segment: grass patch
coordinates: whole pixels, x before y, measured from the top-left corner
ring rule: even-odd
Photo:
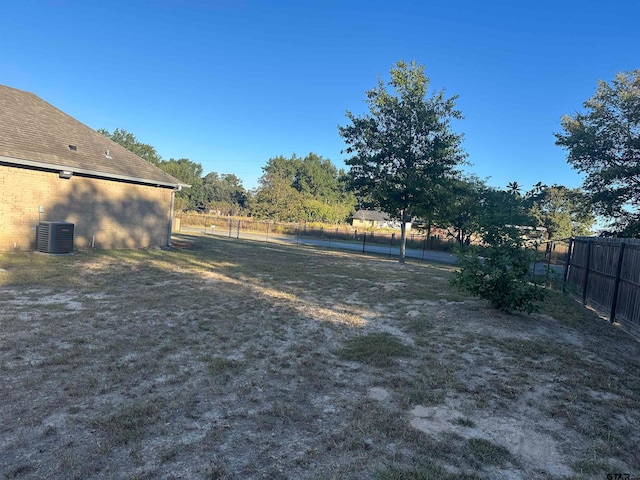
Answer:
[[[387,380],[386,385],[396,391],[403,407],[408,408],[414,405],[431,406],[437,405],[443,403],[447,394],[457,387],[456,382],[455,373],[456,369],[452,366],[439,361],[432,357],[427,357],[417,370],[412,374],[399,376],[397,375]]]
[[[347,341],[345,346],[340,350],[336,352],[339,358],[352,361],[358,361],[376,367],[384,368],[394,366],[394,357],[408,357],[413,355],[413,350],[389,333],[372,333],[365,335],[359,336]]]
[[[575,300],[570,296],[557,291],[550,290],[546,300],[540,309],[540,313],[544,313],[552,317],[563,324],[574,327],[591,323],[595,320],[601,320],[593,312],[583,307],[581,303]]]
[[[0,273],[0,286],[49,285],[59,285],[62,279],[68,280],[70,286],[77,284],[74,279],[78,278],[74,269],[78,260],[83,260],[88,255],[67,255],[61,256],[41,254],[32,252],[13,252],[9,253],[0,253],[0,267],[6,271]]]
[[[13,479],[24,478],[24,476],[28,475],[33,472],[37,470],[35,466],[31,464],[25,464],[14,468],[8,472],[5,477],[7,479]]]
[[[454,420],[454,424],[459,426],[473,428],[476,424],[471,419],[464,417],[459,417]]]
[[[239,372],[243,366],[243,362],[231,359],[219,357],[213,357],[209,355],[204,355],[198,358],[206,363],[207,371],[213,376],[217,378],[222,377],[226,378],[235,373]]]
[[[436,465],[430,464],[417,466],[413,468],[406,468],[395,466],[388,467],[382,470],[378,471],[377,476],[380,480],[461,480],[471,480],[481,478],[474,475],[460,474],[453,474]]]
[[[413,318],[406,323],[406,330],[411,333],[422,336],[433,331],[434,327],[434,323],[430,320],[421,318]]]
[[[512,457],[510,452],[505,448],[495,444],[485,439],[479,438],[471,438],[466,441],[466,446],[474,460],[481,466],[493,465],[502,466],[506,464]]]
[[[113,445],[122,445],[131,443],[140,439],[144,434],[144,430],[157,422],[161,416],[161,408],[164,402],[158,399],[147,401],[139,402],[123,406],[120,410],[104,418],[97,418],[92,421],[92,425],[102,430]]]
[[[580,461],[574,462],[571,466],[574,471],[582,475],[596,475],[600,474],[602,478],[606,478],[606,473],[608,473],[616,471],[616,468],[608,463],[598,460],[582,460]]]

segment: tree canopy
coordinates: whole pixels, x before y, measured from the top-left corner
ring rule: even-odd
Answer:
[[[410,217],[426,206],[439,204],[438,194],[440,185],[453,176],[457,166],[464,162],[466,155],[461,147],[462,135],[452,132],[451,119],[461,119],[462,115],[455,107],[456,96],[445,98],[444,91],[435,92],[428,96],[430,80],[424,73],[424,67],[414,62],[399,61],[390,70],[391,80],[386,84],[379,78],[377,86],[366,92],[369,113],[359,116],[347,111],[347,118],[352,122],[348,126],[339,126],[339,134],[348,146],[345,151],[352,155],[346,162],[351,185],[358,194],[367,198],[387,212],[401,219],[401,245],[400,262],[404,263],[406,224]]]
[[[595,220],[588,197],[579,189],[572,189],[559,185],[547,186],[539,185],[526,194],[526,203],[528,207],[529,214],[536,220],[536,224],[546,229],[549,240],[555,240],[574,236],[589,235],[594,224]]]
[[[253,216],[271,218],[281,221],[304,221],[343,222],[353,210],[354,202],[353,196],[346,191],[344,173],[336,168],[330,161],[312,153],[302,158],[294,154],[290,159],[283,156],[271,158],[263,168],[263,176],[259,179],[260,185],[250,203],[250,210]]]
[[[174,159],[172,158],[167,161],[162,161],[159,165],[160,168],[169,174],[190,185],[190,188],[176,192],[176,209],[187,210],[204,211],[206,207],[206,199],[204,193],[202,176],[203,170],[201,164],[192,161],[186,158]]]
[[[205,201],[209,208],[225,215],[238,215],[247,204],[247,193],[242,184],[242,180],[233,174],[219,174],[215,172],[210,172],[202,179],[204,192]]]
[[[627,229],[627,233],[640,234],[640,228],[633,232],[629,232],[627,227],[636,223],[640,227],[640,216],[638,209],[640,205],[640,70],[618,73],[611,83],[599,81],[595,95],[584,103],[584,111],[562,117],[562,133],[556,133],[556,144],[568,150],[567,161],[577,170],[586,175],[583,188],[589,194],[596,213],[612,220],[619,231]]]

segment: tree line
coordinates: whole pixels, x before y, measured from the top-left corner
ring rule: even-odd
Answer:
[[[389,82],[378,79],[377,85],[366,93],[367,113],[357,117],[347,110],[348,124],[337,128],[345,143],[347,171],[335,167],[331,161],[311,152],[305,156],[277,156],[267,160],[257,189],[246,190],[238,176],[213,172],[203,175],[203,166],[186,158],[164,160],[153,146],[140,142],[132,133],[117,128],[112,134],[104,129],[98,131],[192,187],[176,194],[176,209],[183,211],[214,212],[225,215],[245,215],[282,221],[346,222],[358,208],[379,209],[401,220],[403,240],[406,222],[413,221],[429,233],[435,228],[447,228],[460,244],[468,244],[493,226],[506,225],[544,229],[549,240],[589,234],[598,217],[610,223],[609,234],[635,236],[640,233],[640,215],[637,210],[640,194],[640,70],[620,73],[611,84],[600,81],[595,96],[584,103],[585,112],[566,116],[562,120],[562,132],[555,134],[557,144],[568,151],[567,162],[587,176],[582,189],[538,183],[526,192],[514,181],[504,189],[489,187],[483,179],[462,173],[461,168],[468,160],[462,145],[463,135],[453,131],[452,121],[464,118],[456,106],[457,96],[446,97],[443,91],[429,92],[430,81],[421,65],[400,61],[391,68]]]
[[[133,133],[117,128],[112,134],[104,128],[98,131],[191,187],[176,193],[175,209],[184,212],[215,213],[221,215],[243,215],[285,222],[307,221],[314,222],[339,223],[345,222],[355,210],[356,200],[354,194],[349,189],[347,176],[344,170],[336,168],[331,161],[311,152],[302,158],[294,154],[290,157],[279,156],[268,159],[259,180],[259,186],[253,190],[246,190],[240,178],[233,174],[222,174],[211,172],[203,175],[203,165],[185,158],[164,160],[152,145],[141,143]]]

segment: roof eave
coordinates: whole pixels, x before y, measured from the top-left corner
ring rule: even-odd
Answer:
[[[62,165],[2,156],[0,154],[0,162],[55,171],[66,171],[108,179],[133,182],[161,187],[167,187],[180,190],[183,188],[190,188],[191,185],[178,182],[168,182],[129,176],[73,167],[66,165]]]

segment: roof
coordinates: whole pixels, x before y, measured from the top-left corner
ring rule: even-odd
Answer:
[[[390,219],[389,215],[383,212],[376,211],[370,210],[358,210],[353,216],[354,219],[365,221],[389,221]]]
[[[68,171],[78,174],[123,181],[176,188],[189,186],[113,141],[61,111],[33,94],[6,86],[0,85],[0,163],[51,170]]]

